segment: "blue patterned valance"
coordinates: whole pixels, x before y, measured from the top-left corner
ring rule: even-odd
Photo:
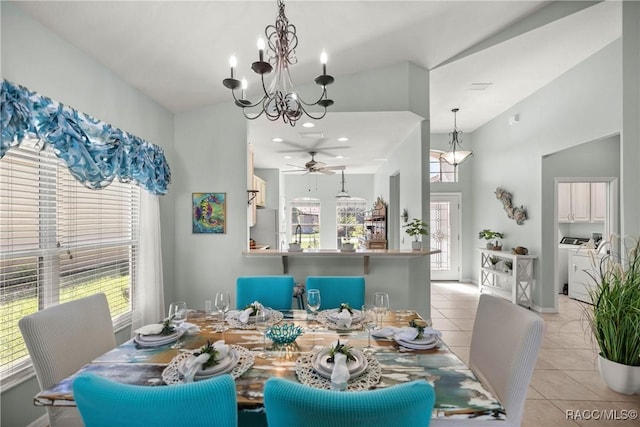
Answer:
[[[20,145],[25,138],[38,139],[51,146],[58,157],[64,160],[72,175],[87,188],[98,189],[107,186],[117,177],[121,182],[135,182],[153,195],[165,195],[171,178],[170,170],[162,149],[137,137],[52,100],[22,87],[3,80],[0,95],[0,115],[1,125],[0,160],[11,147]]]

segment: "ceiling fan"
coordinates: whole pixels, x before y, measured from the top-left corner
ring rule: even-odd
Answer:
[[[346,166],[327,166],[325,163],[315,160],[316,151],[310,151],[309,153],[311,156],[311,160],[305,163],[304,167],[295,165],[288,165],[299,169],[290,170],[282,171],[285,172],[304,172],[305,174],[314,173],[320,173],[328,175],[333,175],[335,170],[344,170]]]

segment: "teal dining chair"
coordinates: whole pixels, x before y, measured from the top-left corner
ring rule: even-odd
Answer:
[[[275,276],[242,276],[237,278],[236,287],[236,305],[237,309],[243,309],[249,304],[258,301],[265,306],[278,310],[290,310],[293,302],[294,290],[295,282],[292,276],[285,275]]]
[[[339,307],[341,303],[347,303],[353,308],[361,309],[359,308],[365,304],[365,280],[363,276],[308,276],[305,283],[306,289],[316,289],[320,290],[321,300],[321,309],[331,309]]]
[[[265,382],[264,401],[268,427],[288,427],[293,426],[316,427],[355,426],[378,427],[386,427],[398,425],[427,427],[430,422],[435,401],[435,394],[432,386],[422,379],[381,389],[350,392],[342,392],[313,388],[309,386],[280,378],[274,377]]]
[[[237,408],[236,387],[233,379],[229,374],[191,383],[166,386],[147,386],[123,384],[89,373],[85,373],[78,376],[73,383],[73,394],[78,408],[86,427],[145,427],[149,426],[188,427],[237,427]]]

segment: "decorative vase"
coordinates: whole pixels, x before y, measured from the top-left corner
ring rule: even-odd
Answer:
[[[422,243],[419,241],[414,241],[416,240],[412,241],[412,250],[421,250],[422,248]]]
[[[493,250],[494,246],[493,243],[489,242],[487,243],[486,244],[486,249],[489,250]]]
[[[640,366],[634,366],[626,365],[611,361],[605,358],[600,354],[598,358],[598,364],[601,377],[609,388],[619,393],[630,395],[640,392]]]
[[[344,243],[341,245],[341,249],[344,251],[354,251],[354,244],[352,243]]]

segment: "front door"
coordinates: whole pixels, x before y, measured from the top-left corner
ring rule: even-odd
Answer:
[[[460,274],[460,194],[432,194],[430,198],[430,248],[440,250],[440,252],[431,256],[431,280],[460,280]]]

